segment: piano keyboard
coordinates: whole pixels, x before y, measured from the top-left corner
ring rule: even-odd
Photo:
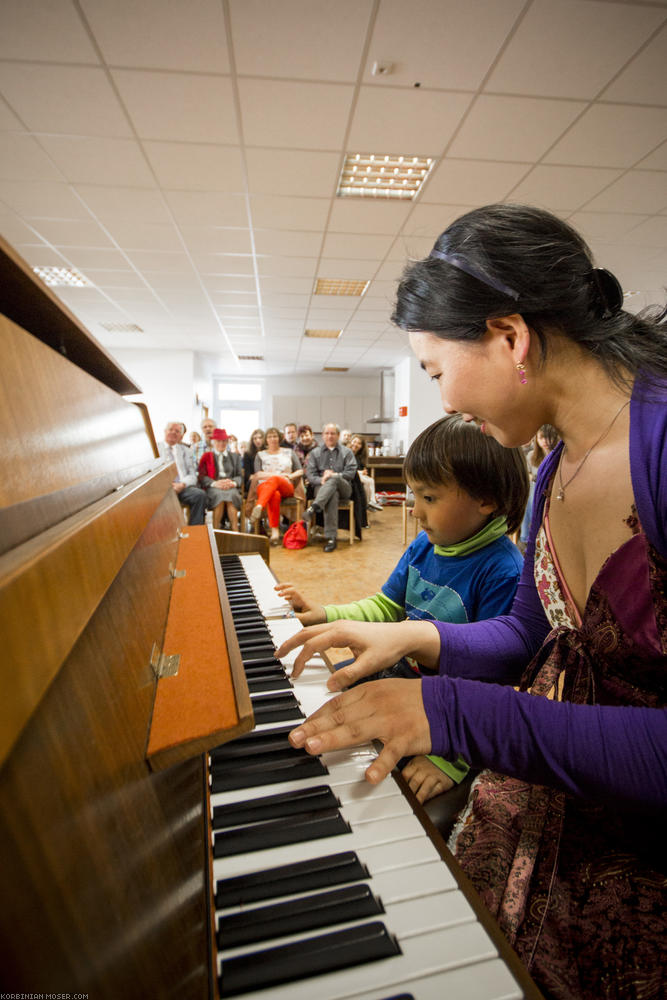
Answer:
[[[363,775],[376,753],[371,745],[312,757],[290,747],[286,734],[329,696],[325,686],[329,672],[320,657],[292,684],[285,671],[296,651],[281,664],[273,656],[273,647],[302,627],[274,593],[275,580],[260,556],[222,557],[225,580],[258,724],[250,733],[211,752],[211,800],[220,997],[248,994],[268,1000],[378,1000],[401,997],[423,1000],[519,1000],[524,994],[393,779],[371,787]]]

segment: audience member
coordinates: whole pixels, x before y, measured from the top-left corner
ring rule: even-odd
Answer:
[[[281,446],[289,448],[293,450],[295,449],[297,441],[297,425],[292,422],[285,424]]]
[[[239,442],[237,436],[233,434],[229,434],[228,439],[227,448],[231,453],[240,454]]]
[[[340,444],[349,447],[352,436],[352,432],[348,429],[343,429],[340,433]]]
[[[527,542],[531,523],[535,484],[539,467],[544,459],[555,447],[559,440],[559,435],[556,429],[547,423],[540,427],[532,441],[531,447],[526,457],[527,466],[530,479],[530,490],[525,512],[520,531],[520,542],[524,548]]]
[[[367,463],[368,455],[367,442],[359,435],[353,435],[350,442],[350,449],[354,454],[361,483],[365,493],[367,508],[376,511],[382,511],[382,506],[377,502],[375,494],[375,481],[368,473]]]
[[[195,431],[190,432],[190,439],[189,443],[190,447],[197,445],[201,440],[201,435]]]
[[[266,441],[264,429],[258,428],[252,432],[248,446],[244,452],[242,461],[243,467],[244,485],[244,489],[247,495],[250,485],[250,480],[255,471],[255,460],[258,453],[266,447]]]
[[[307,461],[306,472],[308,480],[314,487],[315,499],[306,512],[305,519],[309,524],[318,512],[323,512],[325,545],[324,552],[328,553],[334,551],[337,546],[338,516],[338,505],[347,502],[352,498],[352,481],[357,473],[357,463],[351,450],[340,443],[340,428],[336,423],[325,424],[322,434],[323,444],[310,451]]]
[[[159,443],[158,447],[160,455],[176,465],[176,475],[173,481],[173,488],[181,505],[189,507],[189,524],[198,525],[204,524],[208,499],[206,492],[197,486],[197,474],[191,449],[181,443],[183,423],[172,421],[165,426],[164,435],[164,441]]]
[[[200,485],[206,492],[209,499],[209,504],[214,510],[214,527],[218,527],[221,521],[224,506],[232,531],[238,531],[238,512],[241,508],[242,466],[240,456],[228,449],[228,435],[224,429],[217,428],[212,431],[213,451],[205,452],[200,461],[198,470]]]
[[[280,500],[293,496],[295,492],[295,484],[301,481],[303,474],[303,469],[296,453],[293,449],[280,446],[280,431],[273,426],[266,431],[266,448],[258,452],[255,458],[255,478],[257,483],[256,496],[257,501],[252,510],[250,521],[254,523],[260,519],[266,508],[271,532],[270,538],[272,546],[280,544]]]
[[[195,463],[197,468],[203,454],[213,450],[212,439],[212,435],[213,431],[216,427],[216,421],[209,417],[206,417],[202,420],[200,425],[203,437],[194,447],[193,452]]]
[[[304,483],[307,500],[312,500],[314,496],[314,489],[307,477],[307,472],[306,465],[308,454],[317,446],[317,442],[309,425],[304,424],[299,426],[297,433],[297,441],[295,450],[304,468]]]

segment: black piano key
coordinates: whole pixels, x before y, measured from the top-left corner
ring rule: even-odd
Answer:
[[[381,903],[373,894],[368,886],[362,883],[327,892],[320,893],[219,918],[218,923],[218,947],[221,951],[289,935],[382,914],[384,909]]]
[[[400,954],[400,947],[381,922],[372,922],[305,940],[249,954],[223,960],[219,983],[221,996],[225,997],[347,968]]]
[[[248,687],[250,695],[275,690],[292,689],[292,685],[289,679],[283,675],[282,677],[262,677],[254,679],[248,679]]]
[[[258,786],[285,781],[299,780],[305,777],[315,777],[328,774],[328,770],[319,758],[307,756],[303,758],[295,757],[293,761],[282,761],[278,764],[267,768],[266,764],[256,768],[242,766],[236,767],[231,772],[217,773],[212,774],[211,788],[212,792],[216,793]]]
[[[263,755],[253,755],[246,760],[239,759],[231,765],[236,770],[242,769],[249,770],[264,770],[268,771],[275,767],[286,766],[298,759],[305,759],[309,756],[303,748],[295,749],[289,748],[285,750],[276,750]],[[213,775],[221,774],[231,766],[229,760],[219,759],[211,762],[209,772]]]
[[[273,666],[278,662],[273,654],[272,656],[258,657],[257,658],[253,657],[245,659],[243,664],[245,669],[255,666],[265,666],[269,665]]]
[[[214,807],[212,824],[214,829],[221,829],[232,826],[293,815],[298,813],[320,809],[337,807],[341,804],[328,785],[320,785],[244,801],[223,806]]]
[[[282,664],[274,657],[270,658],[266,658],[266,662],[260,665],[253,665],[249,666],[247,662],[244,662],[244,670],[246,678],[259,678],[272,675],[276,670],[284,675],[282,676],[287,676]]]
[[[221,858],[303,842],[309,842],[326,837],[345,835],[352,830],[337,808],[294,815],[287,824],[281,819],[250,824],[214,834],[214,858]]]
[[[303,714],[297,700],[291,692],[266,695],[251,696],[251,702],[256,724],[277,722],[285,720],[302,718]]]
[[[254,731],[211,750],[210,755],[212,761],[226,760],[242,758],[246,756],[269,753],[290,749],[291,745],[288,738],[289,728],[279,732],[269,731]]]
[[[298,893],[310,892],[317,889],[358,881],[370,877],[366,866],[362,864],[355,852],[347,851],[275,867],[270,869],[216,881],[216,909],[222,909]]]

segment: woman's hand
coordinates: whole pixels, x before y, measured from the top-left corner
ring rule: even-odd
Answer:
[[[417,755],[403,768],[402,774],[419,802],[422,803],[451,789],[456,783],[425,755]]]
[[[303,646],[302,652],[297,656],[293,667],[292,676],[297,679],[312,656],[329,648],[351,648],[356,662],[331,674],[327,687],[333,691],[342,690],[362,678],[376,673],[395,664],[405,655],[412,655],[425,666],[437,666],[440,652],[440,637],[434,625],[427,621],[406,621],[395,623],[372,623],[341,620],[336,622],[309,627],[291,637],[276,650],[276,658],[282,658],[299,646]]]
[[[372,784],[377,784],[387,776],[402,757],[413,754],[427,754],[431,748],[430,731],[422,700],[421,683],[408,679],[386,679],[359,686],[330,700],[288,736],[292,745],[313,754],[359,745],[378,738],[383,744],[383,750],[366,771],[366,778]]]
[[[288,583],[280,583],[274,588],[280,596],[288,600],[303,625],[308,626],[326,622],[326,615],[323,606],[311,603],[296,590],[293,584]]]

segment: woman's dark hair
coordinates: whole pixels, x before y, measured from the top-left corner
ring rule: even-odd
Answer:
[[[406,479],[435,487],[453,482],[476,500],[493,503],[496,516],[505,515],[508,523],[508,534],[518,530],[522,522],[529,491],[529,480],[525,456],[520,448],[506,448],[482,432],[476,424],[465,421],[458,413],[440,419],[422,431],[411,445],[406,455],[403,472]]]
[[[261,447],[263,448],[266,442],[266,438],[264,430],[260,428],[255,428],[252,432],[249,440],[247,452],[253,459],[261,448],[257,448],[254,442],[254,438],[257,433],[261,434],[263,439],[263,443]]]
[[[549,450],[553,450],[560,439],[560,436],[556,428],[549,424],[544,424],[539,429],[538,434],[541,433],[549,445]],[[539,443],[537,433],[533,441],[533,445],[529,460],[533,467],[537,468],[546,457],[546,453]]]
[[[362,468],[366,468],[368,461],[368,446],[366,440],[361,434],[353,433],[351,436],[350,442],[356,437],[361,443],[361,447],[357,453],[355,453],[355,458],[359,467]]]
[[[305,430],[310,431],[310,432],[312,436],[312,428],[309,426],[311,425],[303,424],[298,427],[297,434],[298,439]]]
[[[667,377],[667,329],[658,323],[658,311],[646,310],[638,317],[623,310],[623,291],[611,273],[594,268],[592,254],[582,237],[568,224],[545,211],[531,206],[497,204],[476,209],[460,217],[439,237],[429,258],[409,264],[399,285],[392,321],[406,331],[428,331],[444,339],[476,341],[484,335],[486,320],[519,312],[539,339],[543,359],[548,353],[547,333],[561,333],[594,355],[617,384],[623,386],[640,371],[657,379]]]

